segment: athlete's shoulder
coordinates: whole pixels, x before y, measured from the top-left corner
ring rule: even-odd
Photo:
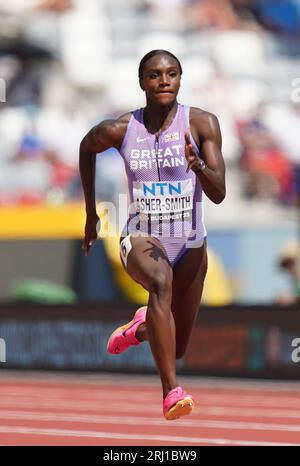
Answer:
[[[190,107],[190,124],[192,131],[199,135],[203,139],[214,137],[220,134],[220,127],[219,122],[217,116],[212,113],[196,107]]]
[[[124,124],[128,124],[132,115],[135,112],[131,111],[126,113],[118,117],[115,121],[117,123]]]
[[[126,130],[132,114],[132,112],[128,112],[115,119],[111,119],[103,120],[100,124],[100,125],[103,130],[104,131],[108,132],[112,132]]]
[[[196,107],[190,107],[190,120],[196,121],[203,124],[218,124],[218,119],[216,115],[212,113]]]
[[[101,122],[99,126],[99,129],[104,137],[113,142],[114,147],[120,148],[125,135],[127,130],[128,124],[131,118],[132,112],[128,112],[115,119],[108,119]]]

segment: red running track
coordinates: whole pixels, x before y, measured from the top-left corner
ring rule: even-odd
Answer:
[[[158,377],[148,376],[95,375],[19,372],[1,371],[0,378],[1,389],[0,404],[0,445],[65,445],[146,446],[245,445],[300,445],[300,385],[295,382],[242,381],[223,379],[183,378],[179,381],[194,397],[196,408],[192,414],[175,421],[167,421],[163,418],[160,385]]]

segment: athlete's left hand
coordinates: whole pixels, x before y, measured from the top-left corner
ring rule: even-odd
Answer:
[[[90,249],[96,241],[101,227],[100,219],[96,213],[92,213],[94,214],[87,214],[86,219],[85,230],[85,234],[84,241],[82,246],[85,256],[88,256]]]
[[[194,172],[200,171],[201,169],[199,158],[194,149],[190,139],[190,129],[186,129],[188,130],[185,133],[185,157],[188,163],[188,166],[186,170],[186,174],[191,168]]]

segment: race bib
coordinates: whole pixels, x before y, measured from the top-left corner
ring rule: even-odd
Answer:
[[[144,182],[140,181],[133,182],[133,195],[136,213],[139,213],[141,220],[159,221],[180,220],[192,220],[193,194],[193,187],[191,178],[186,180],[172,181],[157,181],[153,182],[149,181]]]

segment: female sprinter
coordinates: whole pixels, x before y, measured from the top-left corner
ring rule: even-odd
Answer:
[[[110,354],[119,354],[132,345],[137,345],[148,339],[161,379],[163,395],[163,412],[166,419],[173,420],[190,413],[194,406],[194,400],[177,384],[176,371],[176,359],[184,355],[199,308],[207,266],[206,233],[203,218],[202,191],[217,205],[225,198],[225,168],[221,150],[221,136],[218,121],[214,115],[197,108],[180,105],[177,100],[182,72],[181,64],[173,54],[164,50],[154,50],[143,56],[139,68],[139,82],[146,99],[146,107],[126,114],[115,120],[107,120],[92,128],[82,141],[80,147],[80,170],[86,205],[85,237],[83,246],[86,256],[97,237],[96,227],[99,220],[96,212],[95,197],[95,155],[111,147],[118,149],[125,163],[132,209],[120,239],[120,253],[124,267],[129,275],[149,292],[148,305],[137,310],[131,322],[117,329],[110,337],[107,348]]]

